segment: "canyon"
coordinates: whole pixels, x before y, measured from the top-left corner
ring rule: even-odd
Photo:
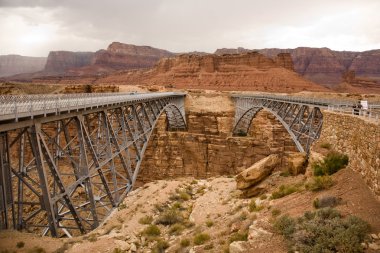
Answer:
[[[293,217],[298,217],[304,213],[316,211],[312,201],[329,196],[339,197],[343,203],[335,207],[343,216],[355,215],[371,224],[373,239],[363,242],[367,253],[377,252],[369,247],[377,247],[380,243],[376,236],[380,233],[379,201],[380,191],[380,180],[378,172],[380,157],[380,128],[378,123],[356,116],[324,111],[324,123],[320,139],[314,143],[309,159],[309,163],[303,171],[288,175],[289,161],[293,155],[298,153],[292,140],[280,121],[268,111],[260,111],[253,120],[248,136],[231,136],[234,117],[234,103],[230,96],[231,92],[188,90],[185,104],[188,127],[187,131],[170,132],[166,130],[165,114],[161,116],[151,136],[142,164],[136,189],[129,194],[119,208],[115,209],[107,220],[96,229],[87,234],[71,238],[41,238],[33,234],[8,231],[0,233],[0,249],[15,250],[19,252],[27,252],[31,249],[41,249],[47,252],[63,252],[74,253],[89,250],[104,252],[149,252],[159,243],[144,233],[150,224],[143,221],[150,216],[160,231],[159,237],[167,243],[166,252],[222,252],[228,250],[232,252],[288,252],[287,243],[273,228],[274,213],[287,214]],[[270,154],[277,154],[280,158],[281,162],[265,180],[265,191],[257,198],[241,198],[235,182],[234,176]],[[312,178],[312,163],[321,159],[328,150],[324,147],[326,143],[330,144],[332,149],[348,154],[350,163],[346,168],[331,176],[335,184],[329,189],[315,192],[307,190],[306,186]],[[157,222],[165,211],[159,210],[172,210],[176,205],[183,216],[183,225],[163,225]],[[270,197],[283,185],[302,185],[303,189],[278,199]],[[68,85],[61,92],[82,92],[94,86]],[[113,86],[109,85],[92,90],[91,92],[101,91],[118,92],[129,86]],[[197,245],[194,238],[201,232],[211,237],[202,245]],[[246,239],[239,241],[231,240],[238,234],[246,234]],[[261,60],[263,67],[274,62]],[[182,241],[188,239],[190,242],[188,246],[183,246]],[[17,242],[25,242],[23,248],[18,248]],[[144,86],[130,89],[149,88]],[[257,209],[252,209],[253,201]]]

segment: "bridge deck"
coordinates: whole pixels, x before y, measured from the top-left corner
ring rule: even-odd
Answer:
[[[86,110],[98,107],[109,106],[125,103],[131,103],[142,102],[154,99],[166,97],[185,96],[185,93],[173,92],[164,92],[160,93],[97,93],[75,94],[43,95],[23,95],[19,96],[9,95],[0,95],[0,123],[6,121],[12,121],[17,122],[22,119],[32,119],[36,117],[46,116],[48,114],[59,114],[72,111]]]

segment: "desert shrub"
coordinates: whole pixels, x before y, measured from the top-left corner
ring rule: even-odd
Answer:
[[[169,248],[169,243],[161,239],[159,240],[157,240],[156,244],[153,246],[155,247],[153,247],[151,252],[154,253],[161,253],[165,252],[165,249]]]
[[[36,247],[38,246],[34,247],[26,252],[30,253],[46,253],[45,249],[44,249],[40,247]]]
[[[127,207],[125,203],[121,203],[118,207],[118,209],[119,211],[125,209]]]
[[[18,242],[17,241],[16,247],[19,248],[23,248],[25,245],[26,244],[22,241]]]
[[[313,201],[313,205],[316,209],[321,208],[330,207],[334,207],[340,203],[341,199],[342,198],[337,198],[333,196],[326,196],[319,198],[315,198]]]
[[[113,248],[115,249],[111,252],[114,253],[124,253],[124,251],[119,248]]]
[[[248,234],[247,232],[241,233],[237,232],[232,234],[231,235],[229,238],[229,243],[231,243],[235,241],[247,241],[248,239]]]
[[[208,244],[204,246],[204,250],[210,250],[214,248],[214,246],[211,242],[210,244]]]
[[[320,147],[325,149],[330,150],[332,145],[330,143],[324,142],[325,143],[321,143],[320,146]]]
[[[271,212],[272,216],[275,217],[276,217],[281,214],[281,210],[277,209],[273,209]]]
[[[300,190],[300,186],[298,185],[281,185],[277,191],[273,192],[271,198],[274,199],[282,198],[283,197],[291,194]]]
[[[255,199],[252,199],[249,204],[248,208],[250,212],[257,212],[261,211],[264,207],[265,206],[257,205],[256,206],[256,202]]]
[[[97,241],[97,235],[95,234],[90,234],[87,238],[88,241],[93,242]]]
[[[298,251],[315,253],[320,252],[345,252],[349,253],[360,252],[364,252],[361,244],[367,236],[369,229],[369,224],[354,216],[342,217],[339,212],[331,208],[325,208],[312,212],[307,212],[301,217],[297,219],[291,218],[288,216],[282,216],[275,221],[274,227],[287,238],[290,247]]]
[[[184,191],[181,191],[176,194],[171,195],[169,198],[170,200],[181,201],[187,201],[191,199],[191,195],[188,193]]]
[[[181,234],[181,232],[186,228],[181,224],[177,224],[179,223],[172,225],[169,230],[169,234],[173,235],[177,235]]]
[[[186,238],[184,240],[183,238],[180,242],[181,247],[188,247],[190,244],[190,240]]]
[[[206,233],[199,233],[195,235],[193,241],[195,245],[201,245],[205,243],[206,241],[210,240],[210,236]]]
[[[275,220],[274,227],[280,234],[281,234],[286,238],[290,238],[290,237],[295,231],[296,222],[295,219],[292,218],[287,215],[284,215]]]
[[[315,176],[331,175],[335,173],[346,166],[348,164],[349,160],[348,156],[347,155],[336,152],[329,152],[323,161],[313,163],[312,166],[314,173]]]
[[[183,221],[183,218],[180,212],[176,210],[172,209],[167,209],[169,210],[165,210],[158,218],[156,222],[158,224],[167,225],[165,226],[176,224],[174,223],[179,223]]]
[[[138,222],[141,224],[145,224],[147,225],[152,223],[153,221],[153,217],[151,216],[143,216],[145,217],[141,217]]]
[[[208,227],[212,227],[214,224],[214,222],[210,220],[207,220],[206,223],[207,228]]]
[[[313,178],[313,181],[305,185],[306,189],[312,191],[318,191],[325,190],[330,188],[335,184],[330,176],[317,176]]]
[[[158,226],[154,225],[150,225],[144,229],[142,233],[147,236],[158,236],[162,233],[161,232]]]

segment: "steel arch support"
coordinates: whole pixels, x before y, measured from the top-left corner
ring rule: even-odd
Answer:
[[[15,128],[7,127],[0,135],[0,229],[17,228],[39,233],[45,235],[49,233],[53,236],[70,236],[89,231],[98,226],[123,199],[133,187],[136,181],[145,151],[154,128],[161,114],[165,112],[168,130],[187,130],[184,107],[184,96],[170,96],[129,102],[71,113],[47,116],[21,126],[16,122]]]
[[[267,99],[254,98],[241,97],[243,98],[235,97],[235,102],[236,106],[235,113],[235,123],[233,129],[233,135],[238,136],[246,136],[251,125],[253,119],[260,110],[264,109],[272,113],[282,124],[293,140],[299,151],[309,153],[311,145],[315,140],[319,138],[323,122],[323,115],[321,112],[319,107],[302,103],[296,103],[292,102]]]

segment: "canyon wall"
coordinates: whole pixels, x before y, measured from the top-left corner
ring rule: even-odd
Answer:
[[[279,53],[290,53],[293,61],[295,71],[306,78],[314,82],[331,86],[332,87],[342,81],[341,76],[344,73],[350,70],[355,71],[358,76],[361,77],[370,78],[380,83],[380,50],[374,50],[361,52],[339,51],[335,51],[328,48],[316,48],[300,47],[293,49],[281,49],[275,48],[256,50],[251,50],[242,48],[232,49],[218,49],[215,53],[220,55],[225,54],[244,53],[252,51],[256,51],[274,59]]]
[[[0,55],[0,77],[9,76],[24,73],[30,73],[39,71],[43,70],[46,63],[47,58],[45,57],[31,57],[16,55]]]
[[[234,175],[250,166],[254,163],[270,154],[276,153],[282,156],[281,168],[286,168],[286,155],[297,150],[292,140],[286,130],[276,118],[268,112],[260,111],[253,121],[247,137],[231,137],[234,115],[232,100],[226,95],[220,95],[216,97],[209,95],[188,95],[186,105],[187,122],[189,128],[187,132],[165,132],[165,118],[161,118],[152,135],[143,159],[139,176],[139,181],[145,182],[160,179],[165,179],[186,176],[201,178],[223,175]]]
[[[45,74],[64,74],[67,70],[75,68],[79,68],[90,64],[94,55],[94,52],[82,52],[60,51],[51,51],[48,56],[45,68],[44,70]]]
[[[319,143],[330,143],[334,149],[349,155],[349,163],[348,167],[361,174],[361,175],[371,190],[380,198],[380,124],[378,123],[371,122],[357,116],[340,114],[324,111],[324,122]]]

